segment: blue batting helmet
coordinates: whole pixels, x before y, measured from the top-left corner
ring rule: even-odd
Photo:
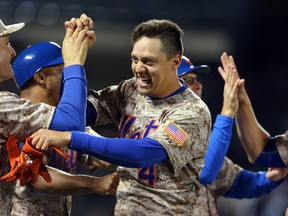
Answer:
[[[53,42],[41,42],[29,46],[20,53],[14,60],[12,68],[14,72],[14,79],[19,89],[35,74],[40,70],[45,67],[62,64],[64,63],[62,56],[61,47],[57,44]]]
[[[210,72],[210,67],[206,65],[194,66],[190,60],[185,56],[182,56],[182,61],[178,69],[178,77],[182,76],[190,72],[196,73],[195,74],[199,77],[203,77],[209,74]]]

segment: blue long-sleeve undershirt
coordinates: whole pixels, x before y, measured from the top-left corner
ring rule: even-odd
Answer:
[[[81,153],[90,155],[98,158],[105,161],[118,165],[127,167],[138,168],[150,167],[158,163],[165,161],[168,157],[167,153],[161,144],[154,140],[150,138],[145,138],[138,140],[131,139],[127,138],[114,138],[98,137],[87,134],[82,132],[76,131],[72,131],[70,148]]]
[[[201,184],[211,184],[216,178],[220,170],[229,147],[234,121],[234,119],[223,115],[218,115],[216,119],[209,143],[207,152],[205,156],[205,165],[202,171],[200,180]],[[131,139],[125,139],[125,143],[127,146],[127,148],[124,147],[122,142],[118,139],[116,140],[121,142],[119,146],[114,144],[113,146],[117,152],[119,147],[120,148],[125,151],[120,154],[126,156],[124,157],[130,161],[128,163],[123,164],[123,158],[116,155],[114,155],[112,159],[106,151],[106,156],[103,156],[103,152],[100,153],[96,151],[96,149],[91,150],[87,150],[84,146],[90,144],[83,144],[80,148],[79,144],[84,141],[80,139],[76,145],[78,146],[74,146],[74,141],[70,148],[83,153],[89,154],[111,163],[117,164],[122,163],[122,166],[135,167],[148,167],[149,165],[147,162],[151,161],[155,164],[162,161],[155,162],[159,159],[163,161],[168,159],[167,153],[161,144],[154,140],[150,139],[148,143],[146,140],[142,140],[142,144],[144,144],[147,151],[147,156],[142,157],[137,154],[145,155],[145,152],[132,148],[130,148],[131,143]],[[97,113],[93,107],[89,109],[89,102],[87,108],[87,119],[92,119],[90,123],[94,123]],[[138,144],[134,144],[134,147],[141,148],[141,144],[139,145],[139,141],[134,140],[132,142],[136,141]],[[158,152],[151,154],[151,152],[155,150],[155,147],[157,147]],[[136,156],[138,162],[133,161]],[[108,142],[117,142],[112,139]],[[99,143],[96,144],[96,140],[94,145],[98,145]],[[106,148],[111,148],[110,146]],[[130,153],[132,156],[131,158]]]
[[[215,180],[221,168],[228,150],[232,134],[232,129],[234,124],[234,120],[233,118],[221,115],[217,115],[216,120],[213,126],[213,130],[212,130],[208,147],[204,160],[205,163],[200,176],[200,183],[203,185],[208,184],[212,184]]]
[[[86,119],[86,111],[87,89],[87,82],[83,66],[79,65],[72,65],[63,69],[63,93],[59,103],[56,109],[51,123],[49,129],[61,131],[67,131],[74,130],[85,131]]]
[[[284,168],[286,167],[277,149],[276,144],[276,139],[275,137],[271,137],[263,150],[255,162],[254,165],[258,166],[267,167],[279,167]]]
[[[227,197],[240,199],[245,198],[253,198],[261,196],[266,194],[272,191],[273,190],[283,182],[283,179],[275,182],[270,181],[266,176],[266,172],[253,172],[245,170],[242,170],[237,177],[234,182],[231,188],[224,196]]]

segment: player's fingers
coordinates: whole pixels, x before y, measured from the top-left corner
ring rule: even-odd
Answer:
[[[230,55],[229,58],[230,65],[231,64],[235,66],[235,69],[237,69],[236,66],[234,59],[232,55]]]
[[[36,136],[37,136],[39,130],[35,132],[31,135],[29,136],[33,138]]]
[[[234,66],[235,65],[230,65],[231,73],[231,77],[230,81],[231,85],[237,85],[236,82],[236,81],[240,79],[239,78],[237,75],[236,70]]]
[[[89,30],[92,30],[94,26],[93,20],[85,14],[82,14],[80,17],[81,22],[85,25],[83,26],[88,26]]]
[[[229,70],[228,66],[229,62],[229,60],[228,56],[226,52],[223,52],[223,53],[220,58],[224,71],[228,71]]]
[[[269,179],[276,177],[278,174],[279,176],[280,171],[276,169],[268,169],[270,170],[266,173],[266,177]]]
[[[39,142],[40,137],[38,136],[37,132],[33,134],[29,137],[32,137],[32,139],[30,143],[32,146],[36,147],[38,142]]]
[[[239,89],[244,88],[245,84],[245,79],[240,79],[238,83]]]
[[[32,139],[31,144],[36,137],[36,141],[36,143],[35,141],[34,147],[39,150],[42,150],[42,146],[44,145],[45,141],[47,138],[46,132],[47,132],[46,130],[42,129],[38,132],[37,136]]]
[[[226,83],[229,84],[231,83],[232,71],[230,63],[228,66],[228,70],[226,72]]]
[[[226,80],[226,76],[225,72],[222,67],[219,66],[218,68],[218,72],[219,72],[221,76],[224,81]]]
[[[89,20],[89,30],[92,30],[94,27],[94,23],[92,19],[90,17]]]
[[[69,20],[71,21],[65,21],[64,23],[65,29],[68,28],[74,29],[75,28],[75,24],[76,18],[74,17]]]
[[[89,38],[95,38],[96,41],[96,35],[94,31],[92,30],[88,30],[87,33],[86,33]]]
[[[73,31],[71,36],[76,37],[80,34],[78,33],[83,29],[83,25],[79,18],[77,18],[74,23],[75,27],[73,28],[76,30]]]
[[[80,31],[84,28],[84,26],[79,17],[78,19],[77,17],[76,22],[77,30]]]
[[[66,31],[65,38],[71,37],[72,36],[75,31],[76,33],[76,29],[74,32],[74,29],[70,28],[66,28]]]
[[[88,26],[89,24],[89,20],[88,16],[84,13],[82,15],[81,13],[80,19],[82,23],[84,26]]]
[[[234,67],[236,71],[236,75],[237,75],[239,79],[240,77],[236,66],[233,56],[229,56],[229,61]]]
[[[238,87],[238,82],[241,80],[238,79],[235,83],[235,85],[233,85],[232,90],[232,95],[237,95],[239,85]]]
[[[78,36],[77,39],[81,41],[85,41],[84,40],[87,36],[88,40],[89,38],[87,35],[88,27],[86,27],[80,31]]]
[[[43,142],[43,143],[40,148],[41,148],[42,151],[44,151],[48,150],[49,146],[49,142],[48,139],[45,139]]]
[[[46,139],[42,136],[39,136],[39,140],[38,138],[36,145],[34,147],[39,150],[42,150],[42,146],[45,140]]]

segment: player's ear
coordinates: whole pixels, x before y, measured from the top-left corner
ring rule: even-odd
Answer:
[[[44,72],[40,70],[40,71],[35,74],[34,75],[33,77],[35,82],[39,84],[39,85],[43,85],[45,84],[47,79],[45,74]]]
[[[172,66],[174,70],[176,69],[177,70],[180,65],[182,60],[180,55],[178,54],[176,54],[173,58],[173,62]]]

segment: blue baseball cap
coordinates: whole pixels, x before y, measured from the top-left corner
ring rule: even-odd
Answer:
[[[190,60],[186,56],[182,56],[182,60],[180,65],[178,69],[178,77],[182,76],[190,72],[191,72],[195,73],[198,77],[202,77],[207,76],[210,72],[211,70],[209,66],[208,65],[204,65],[194,66]]]

